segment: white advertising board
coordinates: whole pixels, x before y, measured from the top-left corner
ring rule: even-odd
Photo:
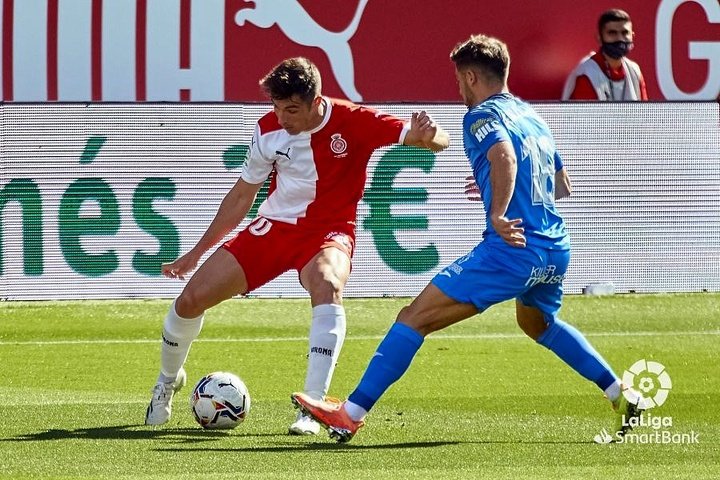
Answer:
[[[269,108],[265,104],[8,104],[2,105],[2,147],[0,169],[0,298],[9,300],[173,297],[179,293],[184,283],[159,276],[159,266],[192,247],[211,221],[222,198],[238,177],[256,119]],[[717,103],[637,103],[633,104],[534,104],[552,129],[574,183],[574,196],[558,203],[571,232],[573,255],[566,283],[567,293],[579,293],[586,284],[611,281],[619,292],[720,291],[720,122]],[[478,243],[485,224],[481,204],[467,200],[462,190],[471,171],[464,155],[460,126],[465,107],[455,104],[386,104],[374,106],[406,118],[415,109],[427,109],[451,133],[452,147],[438,154],[396,146],[377,151],[370,162],[365,196],[359,208],[356,252],[347,297],[413,296],[442,268]],[[293,271],[252,293],[259,296],[297,297],[306,295]]]

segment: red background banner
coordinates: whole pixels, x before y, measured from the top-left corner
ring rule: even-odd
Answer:
[[[365,101],[450,101],[459,99],[448,54],[455,44],[477,32],[497,36],[508,44],[512,59],[510,87],[518,95],[528,99],[559,99],[566,76],[584,55],[597,48],[597,17],[607,8],[623,8],[631,15],[636,36],[636,45],[630,57],[641,65],[651,99],[665,99],[659,86],[655,52],[658,35],[655,24],[661,0],[624,0],[620,2],[560,0],[541,2],[496,2],[459,0],[404,2],[371,0],[365,9],[358,29],[349,42],[355,61],[356,86]],[[242,0],[228,0],[226,14],[226,97],[231,100],[261,99],[256,81],[283,57],[305,55],[317,63],[323,73],[326,94],[343,96],[331,72],[327,56],[318,48],[303,47],[292,42],[276,25],[266,29],[247,23],[241,27],[234,23],[235,11],[253,4]],[[659,52],[671,56],[675,83],[685,93],[695,93],[709,78],[710,61],[689,59],[689,42],[714,42],[720,49],[720,23],[710,23],[704,6],[694,1],[687,1],[677,6],[672,23],[672,52]],[[302,5],[318,24],[328,30],[341,31],[351,22],[358,1],[302,0]],[[720,70],[720,57],[712,68]]]
[[[3,101],[265,101],[257,81],[284,57],[304,55],[316,62],[323,73],[325,94],[368,102],[397,102],[460,101],[448,52],[459,42],[478,32],[498,37],[508,44],[512,58],[510,86],[513,93],[530,100],[559,100],[566,77],[583,56],[597,48],[597,18],[602,11],[612,7],[624,8],[632,16],[637,44],[630,56],[643,70],[651,100],[713,100],[720,94],[720,4],[718,0],[643,0],[601,1],[551,0],[543,2],[459,0],[402,2],[395,0],[127,0],[0,0],[2,59],[0,74]]]

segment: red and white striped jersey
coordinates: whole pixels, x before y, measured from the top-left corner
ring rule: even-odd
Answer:
[[[281,127],[274,112],[266,113],[257,123],[248,157],[241,175],[242,179],[251,184],[263,183],[274,169],[268,196],[257,211],[259,215],[270,219],[299,225],[325,227],[335,224],[355,222],[357,206],[363,194],[368,163],[373,151],[380,147],[403,142],[410,124],[392,115],[346,101],[324,97],[325,103],[324,117],[320,125],[311,131],[291,135]]]

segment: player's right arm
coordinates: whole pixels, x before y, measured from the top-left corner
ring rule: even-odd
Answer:
[[[195,269],[202,255],[215,245],[242,222],[252,206],[258,192],[272,170],[273,166],[273,159],[265,157],[260,146],[261,134],[259,124],[256,124],[247,158],[242,170],[241,177],[224,198],[213,220],[203,235],[192,249],[171,263],[161,265],[161,272],[165,277],[184,279],[184,275]]]
[[[510,246],[523,248],[527,245],[521,218],[507,219],[506,213],[515,189],[515,179],[517,172],[517,159],[511,143],[507,141],[500,141],[492,146],[487,153],[487,158],[490,163],[490,178],[492,194],[492,199],[488,214],[493,227],[497,234]]]
[[[184,275],[194,270],[203,254],[215,245],[236,227],[245,217],[252,206],[258,191],[263,183],[253,184],[247,182],[241,178],[225,196],[213,220],[203,235],[192,249],[171,263],[162,264],[162,273],[165,277],[184,279]]]

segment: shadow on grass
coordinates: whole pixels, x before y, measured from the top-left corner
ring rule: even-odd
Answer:
[[[121,425],[119,426],[111,426],[75,429],[71,430],[65,429],[54,429],[7,438],[1,438],[0,442],[52,441],[72,439],[115,440],[140,440],[165,439],[190,443],[212,441],[230,436],[239,437],[236,433],[232,435],[229,431],[215,430],[204,430],[197,428],[165,428],[159,429],[142,425]],[[241,436],[256,437],[266,437],[285,436],[277,434],[246,434]]]
[[[0,438],[0,442],[60,441],[73,439],[90,440],[166,440],[178,443],[192,444],[187,447],[156,448],[155,451],[170,452],[279,452],[294,451],[334,451],[350,453],[368,450],[432,448],[459,445],[539,444],[556,445],[569,445],[594,444],[592,441],[539,441],[517,440],[440,441],[424,441],[369,445],[347,444],[331,442],[316,442],[304,443],[281,441],[288,438],[286,433],[254,433],[240,434],[236,432],[217,430],[204,430],[197,428],[155,428],[142,425],[121,425],[89,428],[69,429],[54,429],[20,435],[8,438]],[[277,444],[270,446],[251,446],[239,448],[223,448],[195,445],[231,437],[236,438],[277,438]]]
[[[467,442],[449,441],[439,441],[437,442],[408,442],[392,444],[363,445],[340,443],[293,443],[287,442],[281,445],[273,446],[261,446],[242,448],[157,448],[156,451],[167,452],[219,452],[238,453],[242,452],[249,453],[277,453],[295,451],[329,451],[350,453],[366,450],[422,448],[431,448],[463,444]]]
[[[195,448],[157,448],[156,451],[167,452],[191,452],[195,451],[210,452],[247,453],[276,453],[292,451],[328,451],[349,453],[370,450],[406,449],[429,448],[462,445],[488,445],[511,444],[517,445],[526,444],[571,445],[594,444],[594,441],[504,441],[443,441],[429,442],[425,441],[384,444],[364,445],[341,443],[307,443],[303,444],[287,442],[281,445],[273,446],[261,446],[241,448],[219,448],[215,447],[207,448],[203,447]]]

